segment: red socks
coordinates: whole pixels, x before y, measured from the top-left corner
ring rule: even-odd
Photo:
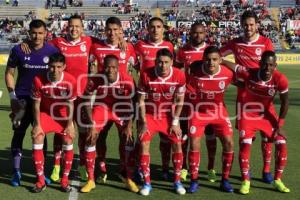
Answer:
[[[43,148],[43,144],[33,144],[33,157],[35,168],[36,174],[38,181],[41,185],[45,185],[44,170],[44,159]]]
[[[95,165],[96,151],[96,147],[94,146],[88,147],[90,146],[86,147],[85,148],[85,156],[86,160],[85,162],[86,168],[88,175],[88,179],[94,181],[94,169]]]
[[[192,182],[193,181],[194,181],[198,179],[198,175],[200,160],[200,152],[198,151],[189,151],[188,156],[189,164],[189,168]]]
[[[286,140],[282,139],[283,140],[276,140],[275,143],[276,150],[275,159],[275,174],[274,179],[277,180],[277,179],[281,179],[282,175],[283,172],[287,162],[287,151]]]
[[[249,174],[249,170],[250,166],[249,162],[251,150],[252,140],[252,138],[248,138],[250,139],[242,139],[240,142],[239,158],[240,168],[242,175],[242,180],[248,180],[250,179]]]
[[[183,155],[182,152],[180,153],[173,153],[172,155],[172,159],[174,171],[174,182],[180,181],[180,177],[182,166],[183,159]]]
[[[222,155],[222,179],[226,179],[225,180],[229,179],[230,172],[232,167],[232,164],[234,156],[234,152],[223,152]]]
[[[261,142],[261,146],[263,157],[263,162],[264,166],[263,168],[263,172],[270,172],[271,159],[272,155],[272,149],[273,143],[268,141],[268,138],[261,138],[264,140]]]
[[[149,155],[142,154],[140,157],[140,167],[144,177],[144,182],[148,184],[150,184],[151,180],[150,179],[150,155],[148,154]]]
[[[62,146],[64,154],[64,166],[62,179],[61,181],[63,185],[68,185],[68,177],[72,167],[72,164],[74,155],[73,148],[73,144],[69,144],[71,145],[64,145]]]

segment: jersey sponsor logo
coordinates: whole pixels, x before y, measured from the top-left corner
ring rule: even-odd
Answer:
[[[80,46],[80,50],[83,52],[86,52],[87,49],[85,44],[83,44]]]
[[[219,84],[219,88],[223,90],[225,87],[225,82],[224,81],[220,81]]]
[[[43,58],[43,61],[46,65],[49,61],[49,58],[50,57],[46,56]]]
[[[121,59],[125,59],[126,57],[126,52],[122,51],[120,53],[120,57]]]
[[[169,89],[170,93],[174,93],[176,88],[175,86],[171,86]]]
[[[190,129],[190,134],[195,134],[197,130],[198,129],[194,126],[191,126]]]
[[[256,48],[255,52],[257,56],[260,56],[262,53],[262,49],[260,48]]]

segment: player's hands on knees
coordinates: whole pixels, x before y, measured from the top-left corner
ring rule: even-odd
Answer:
[[[76,138],[75,137],[75,131],[74,124],[72,123],[68,123],[66,127],[63,132],[64,135],[67,135],[72,139]]]
[[[125,127],[123,131],[123,134],[125,134],[125,140],[126,144],[130,144],[133,143],[134,137],[133,139],[132,128],[130,127]]]
[[[276,139],[277,136],[281,136],[286,140],[287,139],[287,135],[286,131],[282,128],[280,128],[282,127],[278,128],[274,131],[273,136],[273,137],[271,138]]]
[[[182,131],[179,125],[172,125],[170,129],[170,132],[168,133],[173,134],[179,139],[182,137]]]
[[[34,125],[31,133],[32,133],[31,137],[32,135],[32,139],[34,139],[41,134],[44,134],[44,132],[41,127],[40,125]]]
[[[26,54],[30,54],[31,52],[31,50],[28,44],[28,42],[24,41],[26,42],[22,42],[20,45],[22,51]]]

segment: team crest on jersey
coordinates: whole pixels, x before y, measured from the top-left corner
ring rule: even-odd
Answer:
[[[196,133],[197,129],[195,126],[191,126],[190,129],[190,134],[192,134]]]
[[[66,97],[67,95],[67,91],[65,90],[63,90],[60,92],[62,97]]]
[[[275,94],[275,90],[272,88],[268,90],[268,94],[271,96],[274,96]]]
[[[257,56],[260,56],[262,53],[262,49],[260,48],[256,48],[255,52]]]
[[[225,82],[224,81],[220,81],[219,84],[219,88],[223,90],[225,87]]]
[[[170,90],[170,93],[174,93],[176,88],[175,86],[171,86],[169,90]]]
[[[121,59],[125,59],[126,57],[126,52],[122,51],[120,53],[120,57]]]
[[[49,58],[50,57],[46,56],[43,58],[43,61],[46,65],[49,61]]]
[[[245,130],[241,130],[239,134],[242,139],[245,135]]]
[[[82,44],[80,47],[80,48],[82,52],[86,52],[87,49],[85,44]]]

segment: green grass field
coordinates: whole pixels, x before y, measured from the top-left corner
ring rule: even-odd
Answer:
[[[179,196],[171,190],[172,182],[160,181],[160,156],[157,136],[152,143],[151,152],[151,165],[153,185],[153,190],[151,194],[147,199],[208,199],[215,200],[250,199],[295,200],[300,198],[300,172],[299,168],[300,164],[300,158],[298,152],[300,142],[299,138],[300,125],[299,121],[300,113],[300,70],[299,66],[287,66],[278,67],[282,72],[286,74],[290,82],[290,106],[285,128],[288,133],[288,163],[284,173],[283,180],[286,185],[291,189],[291,193],[287,194],[282,194],[274,190],[272,186],[261,182],[261,177],[262,163],[260,147],[260,136],[255,142],[252,149],[251,164],[252,177],[250,194],[246,196],[239,195],[237,191],[240,185],[240,175],[238,161],[238,138],[235,132],[235,158],[230,179],[235,190],[234,194],[223,193],[218,190],[219,182],[213,183],[207,182],[205,173],[207,162],[206,151],[203,144],[202,156],[200,166],[200,191],[195,194],[188,194],[184,196]],[[97,188],[88,194],[72,193],[72,197],[59,191],[59,184],[53,184],[48,187],[47,190],[39,194],[33,194],[28,190],[35,184],[34,168],[31,153],[31,141],[29,131],[24,141],[23,149],[22,172],[23,174],[21,187],[13,188],[10,184],[11,172],[12,164],[10,158],[10,141],[12,136],[11,125],[8,115],[9,113],[9,100],[4,81],[4,65],[0,70],[0,77],[2,77],[0,84],[0,90],[4,91],[0,102],[0,198],[9,200],[16,199],[53,199],[57,200],[66,199],[100,199],[141,199],[145,197],[127,191],[115,174],[118,170],[118,137],[115,129],[111,130],[108,140],[108,153],[107,158],[109,174],[108,175],[108,181],[106,185],[97,185]],[[234,110],[235,100],[235,88],[231,86],[226,95],[226,103],[232,116],[235,112]],[[49,151],[45,168],[46,174],[50,174],[52,158],[51,152],[53,134],[48,136]],[[221,163],[220,144],[218,141],[218,151],[216,161],[216,171],[221,172]],[[274,166],[274,158],[271,165]],[[76,165],[76,160],[73,166],[73,169]],[[188,187],[188,182],[184,184]],[[220,173],[218,177],[220,180]]]

